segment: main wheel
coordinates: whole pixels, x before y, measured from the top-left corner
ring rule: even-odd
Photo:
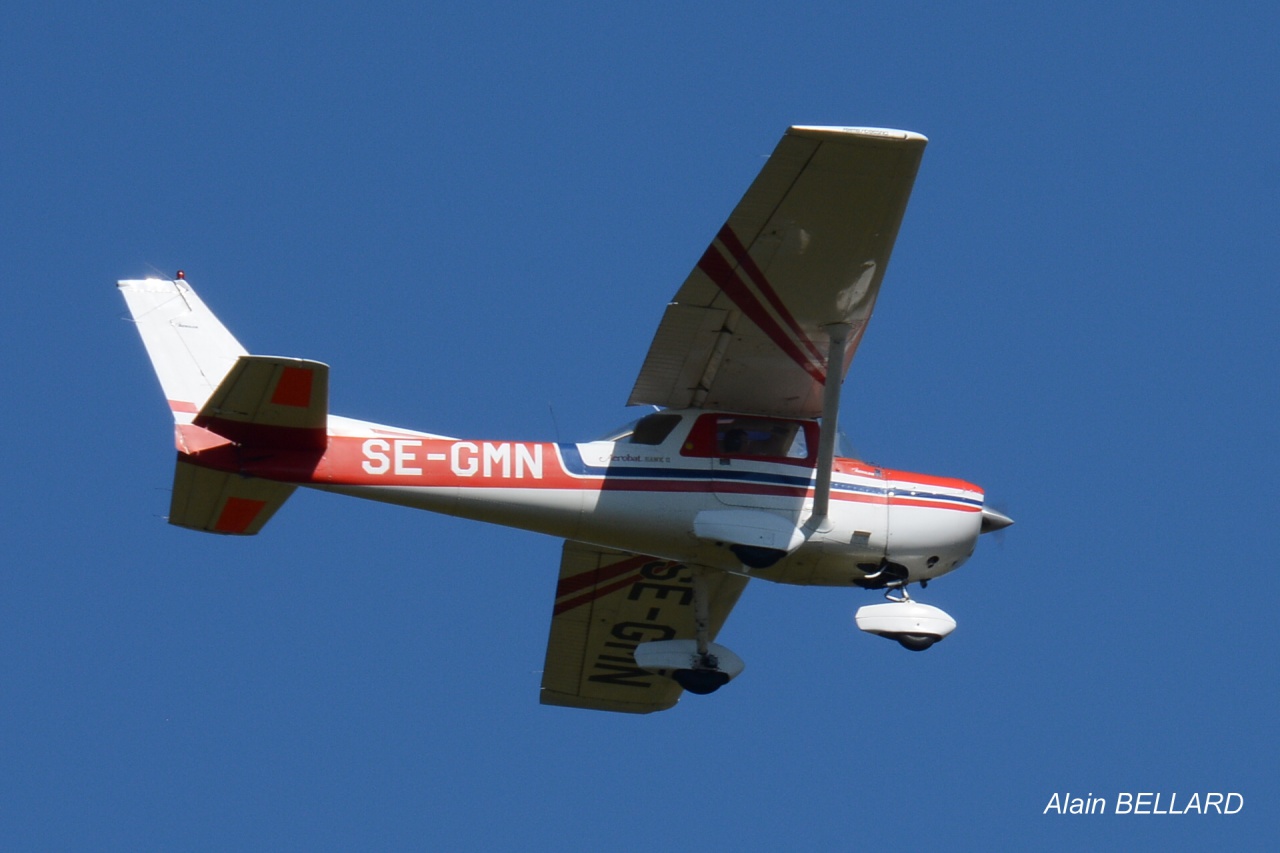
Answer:
[[[913,651],[922,651],[929,648],[942,638],[934,635],[918,634],[903,634],[894,637],[903,647]]]
[[[708,694],[717,690],[729,681],[729,675],[719,670],[705,669],[683,669],[674,671],[672,678],[683,688],[692,693],[702,695]]]

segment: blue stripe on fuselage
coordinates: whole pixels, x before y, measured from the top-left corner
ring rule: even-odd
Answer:
[[[735,482],[806,489],[813,488],[814,478],[810,475],[791,475],[769,472],[734,470],[726,466],[664,467],[621,465],[590,465],[585,462],[577,444],[556,444],[564,469],[574,476],[614,479]],[[917,490],[910,495],[897,488],[893,494],[916,499],[955,503],[966,506],[982,507],[982,501],[959,496]],[[834,480],[832,484],[833,491],[883,497],[889,495],[888,487]]]

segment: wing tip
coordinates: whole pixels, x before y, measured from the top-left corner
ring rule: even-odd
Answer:
[[[562,693],[543,687],[540,692],[540,704],[550,706],[575,708],[586,710],[607,711],[640,715],[658,712],[670,709],[678,703],[679,696],[668,702],[628,702]]]
[[[928,142],[928,138],[922,134],[906,130],[887,128],[831,126],[810,126],[796,125],[789,128],[788,134],[816,137],[844,136],[891,141],[910,142],[924,144]]]

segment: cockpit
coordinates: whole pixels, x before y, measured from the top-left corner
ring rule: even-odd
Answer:
[[[597,440],[621,443],[653,446],[662,445],[684,418],[679,414],[668,412],[655,412],[611,431]]]
[[[689,411],[681,413],[666,410],[652,413],[609,432],[599,439],[620,444],[659,446],[673,438],[681,424],[694,421],[681,443],[679,454],[685,457],[755,460],[811,466],[815,464],[820,426],[817,420]],[[853,456],[846,438],[841,433],[837,439],[837,455]]]
[[[699,416],[681,450],[683,456],[786,462],[794,464],[814,464],[819,425],[814,421],[731,414],[705,414]]]

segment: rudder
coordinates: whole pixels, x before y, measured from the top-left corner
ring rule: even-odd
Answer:
[[[117,285],[128,306],[175,418],[179,423],[190,422],[237,360],[248,353],[183,279],[120,280]]]

